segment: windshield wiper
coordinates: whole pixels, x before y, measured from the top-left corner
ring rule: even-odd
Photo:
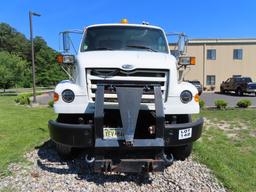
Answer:
[[[158,51],[146,46],[140,45],[128,45],[125,47],[135,48],[148,50],[154,52],[158,52]]]

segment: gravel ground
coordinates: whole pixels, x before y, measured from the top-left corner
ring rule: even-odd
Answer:
[[[196,191],[208,192],[219,191],[226,191],[225,189],[217,180],[206,166],[195,162],[190,158],[183,162],[177,161],[162,173],[151,173],[147,176],[131,175],[108,173],[110,174],[100,174],[92,173],[88,167],[85,164],[82,158],[69,161],[61,161],[55,151],[54,146],[51,142],[46,142],[43,146],[27,154],[26,157],[32,164],[28,165],[20,164],[11,164],[8,169],[13,173],[10,176],[0,179],[0,191],[2,190],[26,192],[45,191],[59,191],[63,192],[70,191],[77,191],[86,192],[93,191],[102,192],[134,191],[161,192],[166,191],[170,192],[175,191]]]

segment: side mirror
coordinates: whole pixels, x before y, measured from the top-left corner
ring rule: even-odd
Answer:
[[[64,32],[62,33],[63,37],[63,49],[65,53],[66,51],[66,53],[70,51],[70,40],[69,33],[68,32]]]
[[[183,34],[179,35],[178,44],[178,50],[181,55],[183,55],[185,53],[186,43],[186,36],[182,33]]]

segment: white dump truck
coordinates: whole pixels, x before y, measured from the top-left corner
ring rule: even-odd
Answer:
[[[58,62],[65,66],[69,67],[70,80],[63,80],[56,86],[54,94],[54,110],[58,115],[58,119],[49,121],[49,129],[51,138],[56,144],[56,148],[59,154],[64,157],[72,154],[73,149],[82,149],[85,155],[85,162],[92,166],[95,172],[140,172],[163,171],[165,167],[171,165],[174,160],[183,160],[189,156],[192,150],[192,143],[201,136],[203,122],[202,118],[192,122],[191,115],[199,113],[199,97],[197,89],[192,84],[179,81],[178,69],[195,63],[195,58],[182,55],[185,45],[182,41],[183,33],[179,37],[178,48],[174,57],[170,52],[166,33],[159,27],[150,25],[146,23],[140,24],[128,24],[126,19],[120,23],[112,24],[102,24],[89,26],[84,29],[79,49],[76,56],[67,53],[70,45],[67,44],[67,32],[63,33],[64,45],[64,52],[57,57]]]

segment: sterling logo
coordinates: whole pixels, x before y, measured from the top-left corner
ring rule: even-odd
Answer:
[[[122,68],[126,70],[130,70],[134,68],[134,66],[129,64],[124,64],[126,65],[122,65]]]

